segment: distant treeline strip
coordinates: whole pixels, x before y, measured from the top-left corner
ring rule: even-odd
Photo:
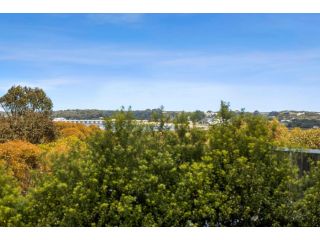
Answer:
[[[299,128],[308,129],[316,127],[320,127],[320,115],[313,112],[306,112],[304,119],[296,119],[291,116],[286,116],[286,111],[282,112],[259,113],[257,110],[253,113],[256,115],[263,115],[271,118],[275,117],[279,120],[291,119],[287,122],[282,122],[289,128],[294,128],[298,127]],[[53,112],[53,118],[61,118],[72,119],[85,120],[83,119],[91,120],[103,118],[111,116],[117,112],[116,110],[107,110],[87,109],[83,110],[79,109],[75,109],[71,110],[61,110]],[[132,111],[134,118],[140,120],[152,120],[152,114],[161,112],[161,107],[156,109],[136,110]],[[178,114],[183,111],[166,111],[166,113],[170,119],[174,119]],[[201,113],[204,118],[205,115],[203,111],[196,111]],[[234,111],[237,113],[238,111]]]
[[[54,111],[53,113],[53,117],[57,118],[62,117],[68,119],[77,119],[81,120],[88,119],[88,120],[109,117],[115,114],[118,111],[112,110],[100,110],[92,109],[84,110],[76,109],[74,110],[64,110]],[[151,120],[152,116],[153,113],[162,111],[160,110],[162,109],[148,109],[144,110],[136,110],[132,111],[133,114],[135,119],[142,120]],[[180,112],[176,111],[166,111],[166,112],[169,116],[169,117],[173,119]]]

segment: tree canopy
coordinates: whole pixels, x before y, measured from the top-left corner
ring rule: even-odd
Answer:
[[[48,116],[52,113],[52,109],[53,105],[51,100],[47,97],[45,92],[39,88],[34,88],[18,86],[12,86],[5,95],[0,98],[0,104],[8,116],[13,116],[15,117],[24,115],[30,112],[34,113],[35,112],[41,113]]]
[[[28,141],[32,143],[39,143],[53,140],[55,137],[55,133],[53,124],[51,120],[52,109],[53,105],[51,100],[47,97],[45,92],[42,89],[18,86],[12,86],[5,95],[0,98],[0,105],[4,110],[7,115],[0,117],[1,128],[0,139],[2,141],[20,139]]]

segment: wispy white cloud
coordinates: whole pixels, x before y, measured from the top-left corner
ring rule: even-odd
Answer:
[[[120,14],[87,14],[87,19],[91,22],[97,24],[134,24],[142,21],[143,17],[143,14],[133,14],[135,13],[127,14],[122,14],[118,13]]]
[[[38,60],[45,61],[64,61],[77,63],[77,58],[84,59],[84,58],[91,59],[98,57],[99,62],[111,57],[118,57],[141,58],[156,57],[155,61],[160,59],[162,64],[173,65],[177,66],[180,65],[207,66],[223,62],[233,62],[237,61],[241,62],[245,61],[262,64],[270,62],[292,62],[310,60],[320,60],[320,49],[315,49],[283,51],[245,51],[218,53],[207,51],[191,51],[158,49],[138,48],[127,47],[116,44],[77,45],[66,47],[53,46],[53,47],[26,45],[23,44],[19,45],[2,44],[0,47],[0,60],[27,60],[34,61]]]
[[[0,91],[4,92],[14,85],[17,86],[17,85],[33,87],[39,87],[45,90],[52,90],[57,89],[61,87],[67,86],[78,83],[78,81],[71,78],[60,77],[62,78],[42,79],[36,79],[38,80],[30,79],[4,79],[0,79],[1,84],[0,87]]]
[[[65,48],[54,47],[54,48],[43,47],[39,46],[36,49],[32,46],[11,46],[9,45],[5,47],[0,47],[0,61],[13,61],[36,62],[64,63],[73,64],[98,65],[121,65],[133,63],[150,62],[158,61],[162,58],[167,58],[174,54],[167,51],[156,50],[138,49],[124,48],[120,46],[105,45],[99,46],[100,45],[92,46],[84,46]]]
[[[161,63],[168,66],[186,66],[209,67],[223,65],[234,66],[238,65],[242,66],[245,64],[249,66],[264,65],[281,66],[294,64],[298,63],[302,63],[306,61],[316,61],[320,63],[320,49],[312,49],[314,50],[296,51],[280,51],[276,52],[264,51],[251,51],[236,53],[222,53],[217,54],[211,53],[196,53],[192,55],[188,54],[179,57],[166,60]]]
[[[270,85],[275,88],[293,84],[300,87],[309,84],[320,87],[320,49],[272,52],[268,51],[224,52],[216,53],[212,52],[175,50],[171,51],[164,49],[135,48],[117,45],[75,45],[69,48],[63,47],[50,48],[45,46],[19,46],[1,45],[0,50],[0,62],[13,62],[26,63],[35,69],[41,69],[36,79],[50,79],[46,80],[41,80],[26,81],[31,85],[40,85],[47,89],[52,89],[74,82],[94,80],[96,84],[114,79],[120,79],[130,76],[130,82],[137,84],[135,78],[142,77],[147,82],[175,82],[179,83],[184,82],[209,83],[216,87],[219,82],[231,84],[238,87],[238,82],[246,87],[257,86],[266,86]],[[57,78],[57,74],[68,77]]]
[[[0,61],[16,61],[36,63],[63,64],[91,65],[104,66],[108,65],[117,66],[129,65],[152,66],[161,69],[175,69],[204,70],[230,71],[230,69],[247,70],[257,70],[261,71],[297,69],[299,66],[314,65],[320,65],[320,50],[316,49],[299,51],[282,51],[278,52],[262,51],[253,51],[230,53],[214,53],[198,51],[186,51],[180,50],[172,51],[160,49],[133,48],[116,45],[75,46],[67,48],[65,47],[55,47],[51,48],[38,46],[36,49],[32,46],[11,46],[10,45],[0,47]]]

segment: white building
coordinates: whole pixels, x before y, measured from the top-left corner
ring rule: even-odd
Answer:
[[[63,118],[54,118],[53,121],[56,122],[66,122],[70,123],[83,124],[87,126],[89,126],[93,125],[99,127],[100,129],[104,129],[104,122],[106,121],[102,120],[70,120]]]

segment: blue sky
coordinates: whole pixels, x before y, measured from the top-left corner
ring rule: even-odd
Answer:
[[[218,110],[220,100],[230,101],[232,109],[244,108],[249,111],[296,110],[320,111],[319,91],[320,87],[320,14],[69,14],[0,14],[0,95],[4,94],[12,85],[24,85],[42,87],[54,102],[54,109],[118,109],[122,106],[130,106],[134,109],[154,108],[164,105],[166,110]]]

